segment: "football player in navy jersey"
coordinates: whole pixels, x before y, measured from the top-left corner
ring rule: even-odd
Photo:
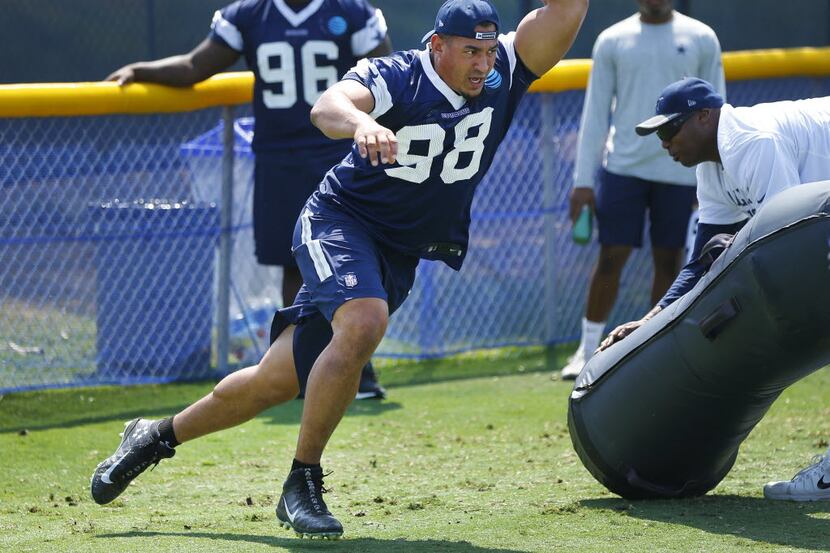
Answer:
[[[122,85],[134,82],[150,82],[174,86],[190,86],[230,67],[242,56],[255,75],[253,101],[255,128],[252,145],[255,156],[253,211],[255,254],[260,265],[283,266],[283,306],[291,305],[302,283],[302,277],[291,253],[291,236],[300,210],[327,170],[342,160],[351,147],[351,140],[330,140],[309,122],[309,110],[325,89],[334,84],[362,57],[387,55],[392,51],[383,14],[364,0],[238,0],[215,13],[209,36],[189,53],[155,61],[134,63],[118,70],[106,78]],[[386,393],[378,383],[370,362],[364,369],[357,399],[382,399]]]
[[[314,124],[329,138],[354,140],[351,154],[330,170],[303,209],[294,232],[293,251],[303,276],[303,285],[293,305],[277,312],[272,328],[272,345],[258,365],[227,376],[211,393],[172,418],[158,431],[141,418],[126,430],[120,449],[96,469],[92,489],[111,479],[120,490],[149,465],[173,454],[172,445],[241,423],[305,390],[305,401],[295,457],[276,508],[279,523],[306,537],[338,537],[344,531],[323,500],[322,452],[357,390],[361,369],[382,339],[390,316],[410,293],[419,259],[440,260],[459,270],[467,252],[471,198],[504,136],[518,104],[531,82],[554,66],[570,47],[586,13],[588,0],[542,0],[543,6],[527,15],[514,33],[500,34],[499,16],[489,0],[447,0],[439,9],[427,49],[362,61],[322,95],[311,111]]]

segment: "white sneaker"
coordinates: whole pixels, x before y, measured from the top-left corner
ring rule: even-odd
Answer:
[[[805,501],[830,500],[830,460],[827,456],[817,455],[812,459],[813,463],[799,472],[789,481],[768,482],[764,487],[764,495],[767,499],[778,500]]]
[[[569,358],[566,365],[561,369],[561,378],[564,380],[575,380],[581,372],[587,361],[582,348],[578,348],[574,354]]]

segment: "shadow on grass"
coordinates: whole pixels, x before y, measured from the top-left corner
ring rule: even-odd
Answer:
[[[421,360],[378,361],[375,366],[384,385],[390,388],[476,378],[556,371],[564,365],[569,355],[573,353],[574,344],[555,346],[550,348],[530,347],[503,348],[494,352],[487,351],[462,354],[453,357]]]
[[[29,431],[68,428],[112,421],[127,421],[138,416],[153,418],[168,416],[178,412],[213,389],[214,383],[188,383],[184,384],[158,384],[122,387],[116,386],[65,389],[18,393],[5,396],[0,399],[0,433],[17,432],[24,429]]]
[[[70,412],[58,406],[60,402],[55,405],[55,411],[50,414],[43,413],[39,419],[38,410],[16,417],[4,417],[0,408],[0,433],[18,432],[22,430],[32,431],[74,427],[112,421],[127,421],[137,417],[156,418],[170,416],[182,410],[191,403],[165,402],[161,399],[154,405],[152,401],[144,403],[143,407],[132,409],[116,408],[104,409],[95,414],[89,413]],[[256,417],[272,424],[289,425],[300,424],[304,402],[296,400],[268,409]],[[376,416],[382,413],[403,408],[400,403],[392,401],[365,400],[351,404],[345,417],[362,416]],[[142,403],[137,399],[130,399],[128,403]],[[202,396],[193,396],[194,401]],[[206,393],[210,388],[206,387]]]
[[[386,540],[367,538],[338,540],[334,542],[325,540],[302,540],[298,538],[283,538],[265,535],[197,532],[148,532],[135,531],[122,533],[100,534],[95,537],[108,539],[117,538],[157,538],[172,537],[199,538],[230,542],[245,542],[283,548],[292,551],[300,552],[311,551],[335,551],[339,552],[350,551],[365,553],[423,552],[450,551],[457,553],[519,553],[519,551],[499,548],[490,548],[477,546],[464,541],[459,542],[436,540],[408,540],[402,539]]]
[[[295,400],[267,410],[257,416],[257,419],[263,419],[270,424],[287,425],[299,424],[301,420],[304,403],[299,400]],[[402,409],[402,404],[393,401],[364,400],[353,402],[349,407],[344,417],[367,416],[376,416],[384,412]]]
[[[137,417],[157,418],[175,414],[211,391],[216,382],[75,388],[15,393],[0,397],[0,433],[67,428],[113,421],[124,422]],[[465,354],[443,359],[416,361],[382,361],[377,364],[381,382],[394,393],[394,388],[438,382],[549,371],[558,369],[572,350],[573,346],[557,346],[546,350],[539,348],[510,348]],[[302,401],[293,401],[269,410],[260,415],[278,424],[299,424],[303,405]],[[386,411],[402,408],[401,404],[390,401],[367,400],[353,403],[346,416],[373,416]]]
[[[772,501],[761,498],[732,495],[711,495],[698,498],[669,500],[631,501],[618,498],[580,500],[580,505],[587,508],[623,512],[629,517],[691,527],[713,534],[733,536],[737,539],[743,539],[769,544],[820,551],[830,551],[830,543],[827,538],[830,531],[830,520],[813,516],[830,512],[827,502],[803,503]]]

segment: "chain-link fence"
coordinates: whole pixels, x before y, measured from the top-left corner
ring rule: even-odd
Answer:
[[[0,119],[0,186],[0,313],[0,390],[67,384],[203,378],[211,374],[210,357],[215,306],[214,297],[215,254],[219,231],[218,208],[193,194],[193,171],[181,145],[216,125],[221,111],[214,109],[187,114],[61,118]]]
[[[222,293],[217,276],[222,172],[221,109],[213,108],[183,114],[9,119],[0,119],[0,345],[0,392],[45,387],[109,383],[158,382],[217,377],[217,299]],[[470,254],[460,274],[438,263],[422,262],[412,295],[393,319],[378,356],[425,358],[483,347],[564,343],[576,339],[596,245],[580,247],[571,242],[566,210],[583,92],[527,95],[473,205]],[[230,297],[231,363],[255,360],[262,351],[281,285],[278,270],[256,266],[251,235],[252,158],[249,150],[250,126],[245,110],[237,109],[234,185],[230,227],[233,249],[230,277],[224,290]],[[783,99],[830,95],[830,79],[793,78],[729,83],[729,103],[740,105]],[[649,308],[650,254],[646,246],[632,257],[623,276],[620,296],[609,325],[639,316]]]

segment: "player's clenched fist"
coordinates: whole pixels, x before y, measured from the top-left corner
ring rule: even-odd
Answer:
[[[358,147],[359,153],[362,158],[368,159],[373,166],[378,166],[378,160],[384,164],[393,164],[396,160],[398,143],[395,134],[390,130],[376,123],[372,122],[360,126],[355,130],[354,140]]]

